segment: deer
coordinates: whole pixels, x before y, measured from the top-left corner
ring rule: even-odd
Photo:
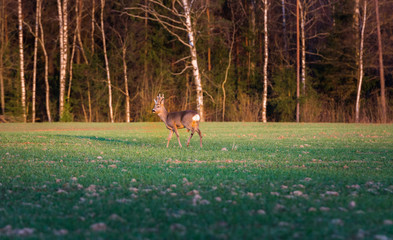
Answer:
[[[194,132],[198,132],[200,139],[200,146],[202,149],[202,136],[201,132],[199,128],[200,119],[200,115],[196,111],[192,110],[188,110],[168,113],[164,105],[164,99],[165,101],[164,95],[159,94],[156,99],[153,100],[155,104],[152,112],[158,115],[163,122],[165,123],[166,127],[170,132],[168,137],[167,148],[172,137],[173,133],[175,133],[177,137],[178,143],[182,149],[182,145],[180,141],[179,136],[178,129],[186,128],[187,132],[191,131],[191,134],[187,141],[187,148],[189,145],[190,141],[194,134]]]

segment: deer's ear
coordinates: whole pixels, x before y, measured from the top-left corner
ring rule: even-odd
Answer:
[[[164,104],[164,100],[166,99],[162,98],[160,102],[162,104]]]

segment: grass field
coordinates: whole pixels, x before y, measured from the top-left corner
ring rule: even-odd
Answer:
[[[253,123],[201,123],[204,147],[200,150],[198,136],[194,136],[189,147],[180,149],[174,136],[169,148],[165,148],[168,132],[163,123],[133,123],[129,124],[85,123],[67,123],[43,124],[0,124],[0,239],[23,237],[49,239],[271,239],[393,239],[393,125]],[[181,140],[184,146],[189,133],[181,129]]]

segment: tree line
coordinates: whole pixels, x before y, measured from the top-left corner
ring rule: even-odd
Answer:
[[[331,122],[391,122],[393,118],[393,10],[393,0],[170,0],[140,0],[136,1],[118,0],[35,0],[0,0],[0,83],[1,121],[77,121],[96,122],[100,121],[121,122],[157,120],[151,112],[154,97],[163,92],[166,97],[166,105],[169,111],[197,109],[204,121],[264,121]]]

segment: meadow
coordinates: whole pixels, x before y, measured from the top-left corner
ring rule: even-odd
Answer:
[[[193,137],[189,148],[180,148],[174,136],[168,149],[166,141],[169,131],[161,123],[66,123],[0,124],[0,239],[206,239],[393,239],[393,125],[294,123],[201,123],[203,138],[203,148],[199,148],[199,139],[197,135]],[[184,147],[189,134],[184,130],[179,130]]]

